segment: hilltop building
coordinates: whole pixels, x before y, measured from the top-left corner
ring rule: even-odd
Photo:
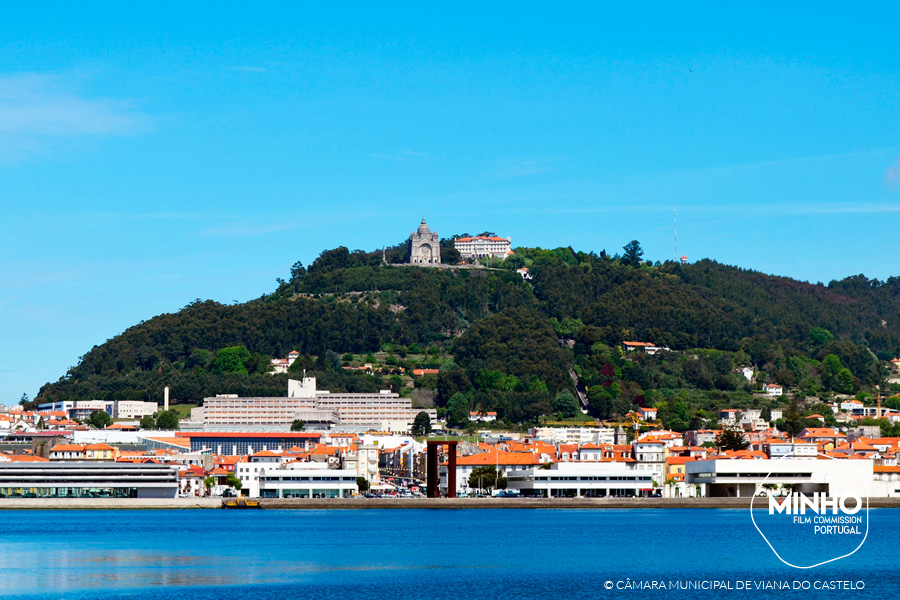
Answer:
[[[416,231],[410,235],[410,249],[409,264],[416,265],[436,265],[441,264],[440,251],[440,241],[437,232],[431,232],[423,216],[421,223]]]
[[[494,236],[477,236],[473,237],[463,237],[454,239],[454,247],[460,254],[463,259],[492,257],[504,259],[513,254],[511,250],[511,239]]]

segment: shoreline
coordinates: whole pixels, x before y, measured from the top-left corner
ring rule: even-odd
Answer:
[[[658,509],[750,509],[751,498],[644,498],[640,499],[620,498],[580,498],[576,499],[558,498],[547,499],[501,498],[376,499],[356,498],[336,499],[260,499],[260,509],[269,510],[360,510],[383,509],[441,509],[454,510],[477,509],[631,509],[635,510]],[[32,498],[0,498],[0,510],[127,510],[222,509],[223,500],[219,498],[125,499]],[[900,508],[900,498],[869,498],[868,508]],[[764,508],[768,506],[758,498],[754,508]]]

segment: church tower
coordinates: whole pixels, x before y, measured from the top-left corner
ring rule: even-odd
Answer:
[[[410,249],[409,264],[416,265],[434,265],[441,264],[440,253],[440,242],[438,234],[431,232],[423,216],[421,223],[417,230],[410,235]]]

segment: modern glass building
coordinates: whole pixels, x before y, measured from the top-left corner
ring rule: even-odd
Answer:
[[[0,463],[0,498],[30,497],[69,498],[175,498],[178,488],[178,473],[176,467],[152,463],[135,464],[104,461],[53,461],[47,462]]]

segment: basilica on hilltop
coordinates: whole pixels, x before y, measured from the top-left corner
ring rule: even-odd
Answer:
[[[440,242],[438,234],[430,230],[423,216],[421,223],[416,231],[411,234],[410,239],[410,245],[409,264],[414,265],[437,265],[441,264],[440,251]]]

